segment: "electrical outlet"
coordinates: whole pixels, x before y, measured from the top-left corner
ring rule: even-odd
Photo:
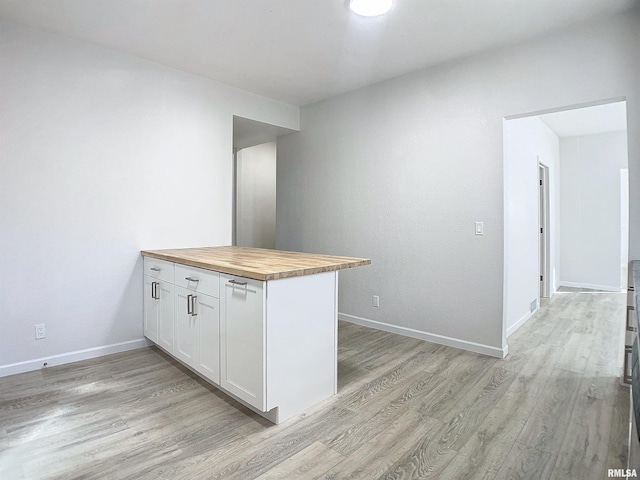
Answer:
[[[35,338],[37,339],[41,339],[46,338],[46,324],[42,323],[44,324],[36,324],[35,327]]]
[[[372,300],[373,307],[379,307],[379,296],[375,295],[373,295]]]

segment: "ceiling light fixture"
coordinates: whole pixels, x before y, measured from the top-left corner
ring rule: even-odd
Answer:
[[[386,13],[391,9],[394,0],[350,0],[349,7],[353,12],[359,15],[367,17],[373,17],[382,15]]]

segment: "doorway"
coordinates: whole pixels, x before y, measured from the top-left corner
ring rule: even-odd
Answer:
[[[233,159],[234,171],[232,245],[238,246],[275,249],[276,209],[277,137],[295,132],[294,130],[238,116],[233,116]]]
[[[505,339],[527,321],[538,307],[541,298],[552,297],[560,287],[620,291],[625,288],[626,278],[625,272],[628,255],[628,200],[626,102],[623,98],[589,104],[515,116],[504,119],[504,207],[505,219],[503,319]]]
[[[235,158],[236,175],[235,216],[235,245],[245,247],[275,249],[276,237],[276,142],[273,141],[237,150]]]

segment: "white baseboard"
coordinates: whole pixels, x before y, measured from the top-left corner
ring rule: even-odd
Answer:
[[[622,292],[626,289],[622,289],[618,286],[603,285],[593,284],[574,282],[570,282],[560,281],[559,284],[560,287],[583,288],[606,291],[609,292]]]
[[[508,352],[508,345],[502,349],[495,347],[431,333],[400,326],[389,324],[347,314],[338,313],[338,318],[344,321],[375,329],[410,337],[438,344],[457,348],[498,358],[504,358]]]
[[[109,345],[71,352],[5,365],[0,365],[0,377],[33,371],[41,368],[46,361],[48,367],[65,364],[130,350],[145,347],[153,344],[147,340],[144,338],[141,339]]]
[[[535,311],[533,312],[529,312],[527,313],[512,325],[511,326],[507,328],[507,332],[506,333],[508,338],[511,334],[512,334],[528,321],[531,317]]]

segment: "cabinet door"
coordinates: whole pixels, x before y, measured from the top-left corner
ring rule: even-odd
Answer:
[[[144,274],[144,328],[144,335],[149,339],[157,343],[158,339],[158,322],[159,302],[154,296],[156,295],[157,285],[157,280],[150,276]]]
[[[160,282],[156,290],[159,304],[158,311],[158,343],[162,348],[170,353],[173,353],[174,345],[174,317],[175,313],[174,308],[175,299],[174,292],[174,286],[166,282]]]
[[[216,384],[220,384],[220,359],[219,336],[219,300],[211,296],[202,294],[198,294],[196,303],[197,321],[199,325],[198,344],[199,356],[198,360],[197,371]]]
[[[221,319],[220,324],[221,346],[221,386],[233,394],[264,412],[266,406],[265,383],[265,337],[264,314],[264,282],[221,274]]]
[[[175,333],[174,354],[178,359],[195,368],[198,363],[198,325],[197,304],[194,311],[194,302],[192,297],[198,295],[194,292],[181,287],[175,287]]]

